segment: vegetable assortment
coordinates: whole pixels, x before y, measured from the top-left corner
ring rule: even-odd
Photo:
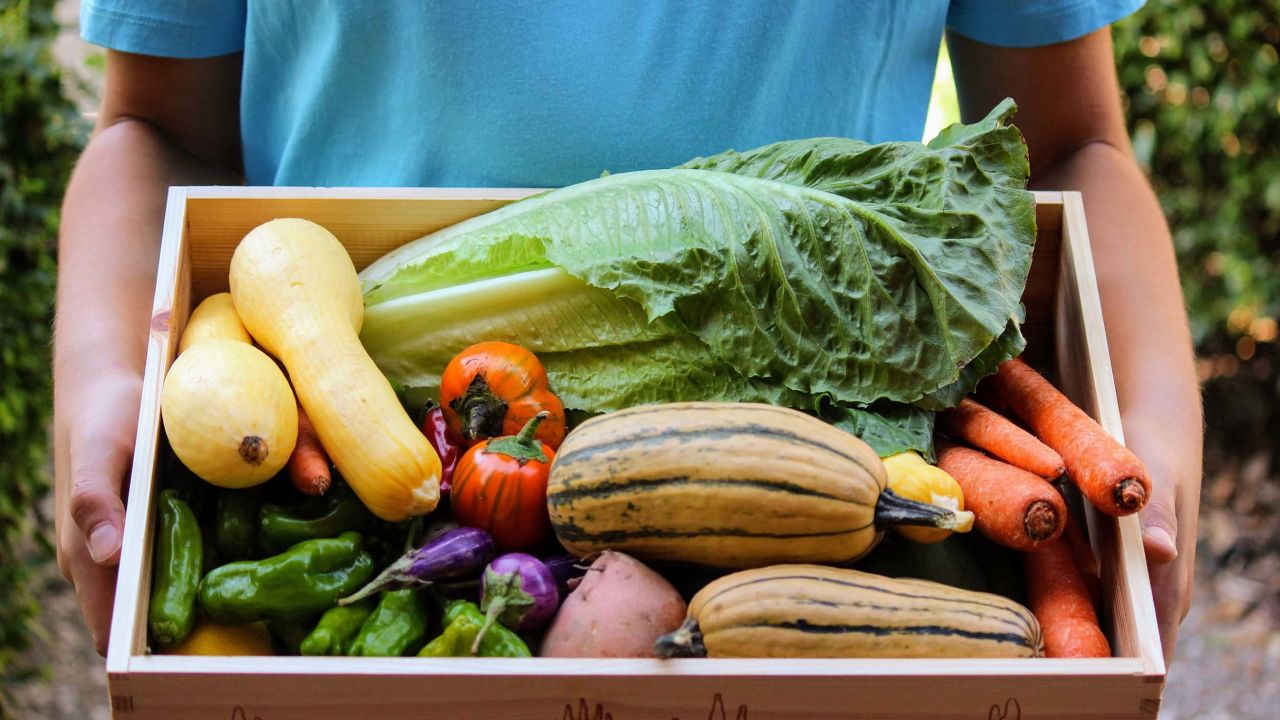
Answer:
[[[1022,360],[1021,305],[1036,230],[1025,150],[1007,100],[977,125],[950,127],[929,145],[817,138],[695,159],[678,168],[611,175],[523,200],[404,245],[359,273],[336,236],[305,219],[273,219],[250,232],[233,253],[227,293],[211,296],[195,309],[162,392],[162,421],[179,465],[159,498],[149,631],[156,652],[404,657],[1076,657],[1109,655],[1091,593],[1097,568],[1056,482],[1073,483],[1090,502],[1113,516],[1139,510],[1151,489],[1142,465]]]

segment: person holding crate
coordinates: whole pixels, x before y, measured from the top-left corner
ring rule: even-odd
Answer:
[[[1141,519],[1166,659],[1190,602],[1201,466],[1202,420],[1192,349],[1169,232],[1153,193],[1129,149],[1107,25],[1140,7],[1142,0],[999,0],[701,5],[671,2],[467,4],[329,2],[300,4],[217,0],[83,0],[82,33],[108,50],[107,79],[96,129],[73,175],[62,213],[55,349],[55,453],[58,563],[74,585],[99,652],[105,652],[124,517],[121,487],[131,462],[167,186],[221,184],[332,186],[560,186],[611,172],[671,166],[695,156],[785,139],[827,135],[879,141],[916,139],[922,132],[940,38],[946,33],[965,121],[973,121],[1007,95],[1019,102],[1018,124],[1030,149],[1033,187],[1081,191],[1085,196],[1112,361],[1128,443],[1149,468],[1155,488]]]

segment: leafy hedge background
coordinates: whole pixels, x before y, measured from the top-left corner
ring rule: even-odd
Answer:
[[[1185,291],[1199,349],[1209,418],[1208,473],[1261,457],[1266,478],[1274,478],[1274,443],[1280,435],[1280,356],[1275,349],[1280,311],[1280,0],[1148,0],[1147,8],[1114,28],[1116,54],[1137,156],[1151,176],[1174,231]],[[57,29],[51,14],[53,0],[0,0],[0,679],[6,687],[23,649],[39,632],[35,601],[26,582],[33,566],[51,561],[51,523],[37,511],[48,485],[49,354],[57,211],[70,168],[88,132],[68,98],[66,84],[48,51]],[[954,97],[938,105],[954,114]],[[1206,495],[1206,508],[1219,501],[1216,495]]]
[[[1137,157],[1147,168],[1173,230],[1187,302],[1199,351],[1209,425],[1209,470],[1235,457],[1270,451],[1280,433],[1280,357],[1276,353],[1277,319],[1280,315],[1280,52],[1280,0],[1149,0],[1143,11],[1115,26],[1114,37],[1122,87],[1129,104],[1130,128]]]
[[[50,44],[58,28],[52,19],[52,0],[5,2],[0,18],[0,680],[7,687],[18,654],[29,644],[38,606],[28,584],[31,566],[52,559],[51,520],[40,516],[37,503],[46,493],[49,484],[47,430],[51,416],[50,347],[58,210],[71,167],[87,134],[86,125],[64,93],[62,75],[50,56]]]

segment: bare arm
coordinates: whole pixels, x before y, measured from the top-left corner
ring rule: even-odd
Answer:
[[[59,566],[76,587],[83,611],[100,653],[105,653],[124,512],[120,491],[131,460],[166,193],[169,185],[238,183],[239,147],[238,116],[240,60],[238,55],[202,60],[172,60],[111,52],[108,56],[107,81],[98,125],[74,172],[64,200],[60,234],[54,354],[54,427],[56,526]]]
[[[1039,48],[1015,49],[990,46],[953,34],[949,36],[962,112],[968,122],[980,117],[999,100],[1010,95],[1020,106],[1015,122],[1027,138],[1032,166],[1033,187],[1083,192],[1105,320],[1127,443],[1143,459],[1154,481],[1153,495],[1141,517],[1166,658],[1171,659],[1178,625],[1190,604],[1202,459],[1203,428],[1200,397],[1192,347],[1170,233],[1154,193],[1132,156],[1122,113],[1109,29],[1103,29],[1077,40]]]

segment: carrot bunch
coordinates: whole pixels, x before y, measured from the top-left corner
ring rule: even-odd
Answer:
[[[1107,657],[1111,651],[1094,609],[1097,578],[1096,562],[1083,531],[1069,516],[1066,503],[1055,482],[1066,478],[1099,511],[1117,517],[1140,511],[1151,492],[1150,479],[1141,461],[1025,362],[1015,359],[1004,362],[982,388],[990,403],[1019,417],[1026,429],[974,399],[966,398],[959,406],[938,414],[937,429],[948,438],[938,440],[938,466],[950,474],[961,486],[978,530],[993,542],[1025,552],[1026,577],[1031,607],[1042,627],[1048,657]]]
[[[993,389],[1045,444],[1057,451],[1063,457],[1067,476],[1093,505],[1106,514],[1118,517],[1135,513],[1144,506],[1151,492],[1150,480],[1141,461],[1059,391],[1046,379],[1019,359],[1012,359],[1001,364],[992,379]]]

